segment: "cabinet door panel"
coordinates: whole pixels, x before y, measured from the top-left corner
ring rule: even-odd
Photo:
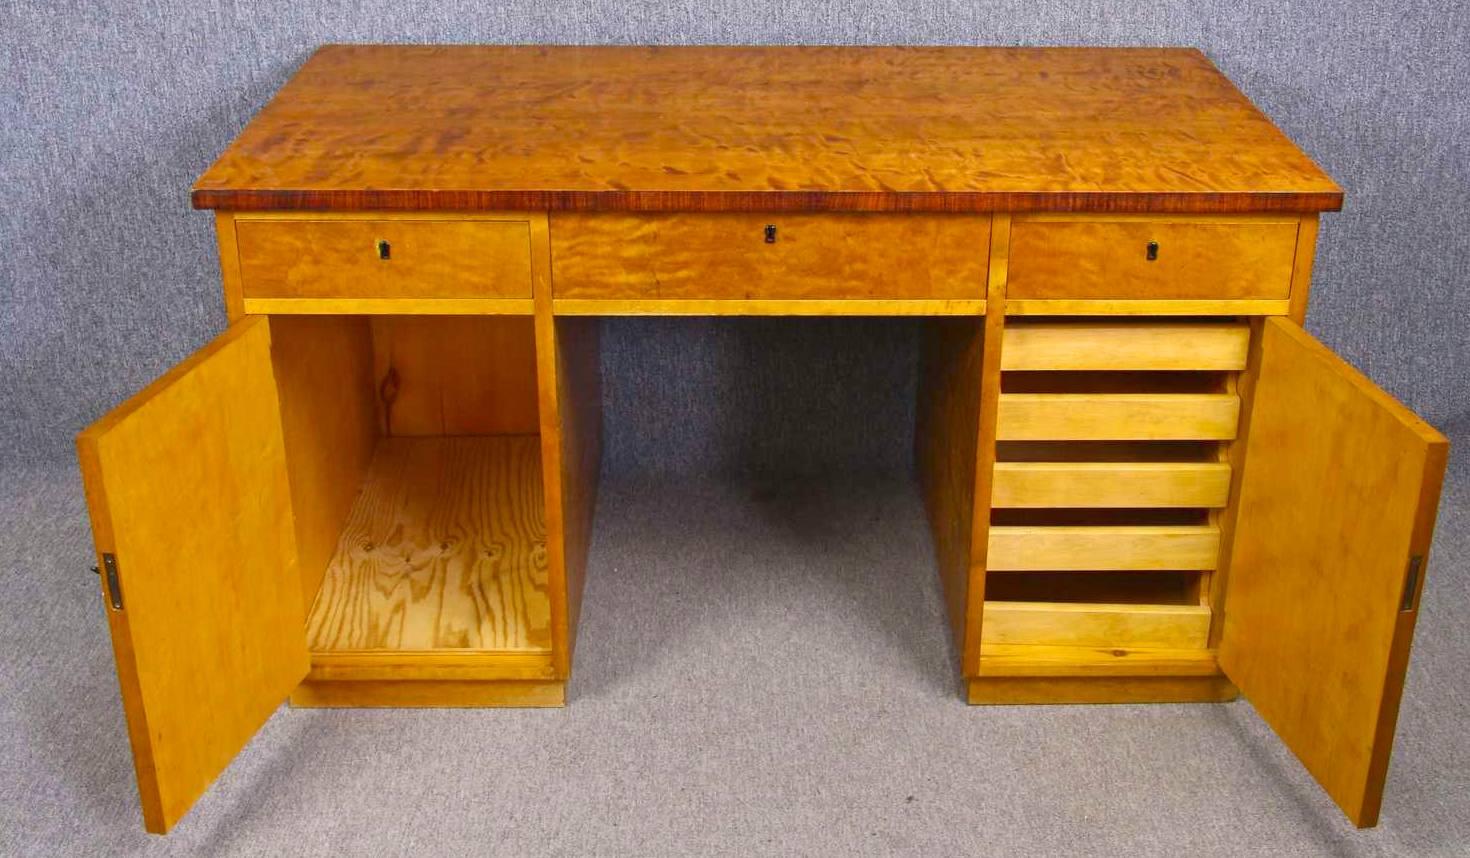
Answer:
[[[270,359],[270,326],[264,317],[251,317],[236,325],[159,380],[85,430],[76,440],[102,577],[104,609],[108,617],[146,827],[160,834],[174,825],[308,671],[308,661],[278,400]]]
[[[1447,440],[1294,324],[1275,317],[1262,323],[1260,370],[1253,401],[1224,609],[1225,617],[1219,656],[1220,666],[1350,818],[1362,827],[1376,825],[1436,509],[1447,457]]]

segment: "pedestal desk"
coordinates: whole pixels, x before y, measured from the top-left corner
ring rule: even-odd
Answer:
[[[78,442],[146,827],[161,832],[176,822],[284,698],[299,706],[561,706],[572,669],[601,457],[599,317],[623,315],[873,315],[924,317],[914,454],[936,552],[912,563],[941,575],[965,697],[972,703],[1223,701],[1243,693],[1357,825],[1377,818],[1447,450],[1445,439],[1303,331],[1319,212],[1339,209],[1343,193],[1197,51],[1178,49],[326,47],[316,52],[194,186],[193,205],[215,212],[229,329],[82,433]]]

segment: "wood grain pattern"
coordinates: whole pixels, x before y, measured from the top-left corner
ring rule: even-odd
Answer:
[[[392,436],[534,434],[539,431],[534,323],[530,317],[498,316],[380,316],[370,319],[373,336],[373,388],[377,395],[377,424],[383,434]]]
[[[1424,573],[1408,576],[1411,557],[1427,558],[1448,449],[1447,440],[1290,321],[1273,319],[1263,323],[1260,367],[1244,464],[1220,651],[1221,667],[1355,824],[1371,827],[1378,815]]]
[[[1225,677],[1175,676],[1141,677],[1047,677],[985,677],[968,679],[967,695],[969,704],[1096,704],[1225,702],[1236,698],[1237,690]]]
[[[984,644],[991,644],[1158,649],[1204,649],[1207,642],[1210,618],[1210,608],[1197,605],[1157,605],[987,601],[982,629]]]
[[[1218,647],[1224,626],[1226,594],[1235,541],[1235,529],[1240,507],[1239,502],[1245,456],[1248,448],[1255,387],[1258,380],[1261,363],[1261,347],[1265,318],[1250,319],[1251,339],[1245,369],[1234,376],[1229,382],[1242,402],[1236,438],[1227,443],[1220,443],[1215,455],[1218,459],[1230,463],[1232,471],[1229,503],[1214,517],[1221,532],[1221,543],[1217,567],[1211,574],[1202,595],[1206,603],[1213,607],[1211,646]]]
[[[984,215],[868,214],[641,214],[556,212],[551,216],[550,229],[555,297],[563,299],[703,299],[748,300],[775,299],[982,299],[985,295],[990,218]],[[766,242],[766,230],[775,227],[775,241]]]
[[[235,213],[227,211],[216,211],[215,216],[216,237],[221,270],[221,282],[227,319],[231,323],[240,321],[249,310],[245,308],[243,300],[243,289],[234,224]]]
[[[980,669],[980,676],[1062,677],[1135,676],[1214,676],[1219,674],[1215,653],[1206,649],[1128,649],[1115,646],[1089,647],[1004,644],[990,643],[983,648]]]
[[[437,650],[433,651],[366,650],[362,651],[318,651],[312,653],[310,671],[306,679],[311,682],[335,681],[480,680],[558,680],[552,653],[544,651]]]
[[[77,444],[97,552],[116,556],[123,609],[106,609],[147,830],[163,834],[179,820],[308,671],[285,450],[270,351],[270,326],[264,318],[240,322],[80,434]]]
[[[565,706],[565,681],[528,681],[383,680],[379,681],[305,681],[290,695],[291,706],[299,708],[363,708],[378,707],[401,708],[559,707]]]
[[[1240,370],[1245,366],[1250,334],[1248,325],[1232,322],[1129,322],[1090,320],[1015,324],[1007,327],[1002,369],[1009,371],[1055,370],[1096,371]]]
[[[555,319],[556,388],[558,402],[562,520],[563,532],[567,628],[565,644],[560,650],[566,653],[568,671],[575,649],[576,633],[585,585],[601,464],[602,434],[602,407],[599,322],[596,318]]]
[[[1227,440],[1235,436],[1240,402],[1234,394],[1198,393],[1004,393],[1000,395],[997,438],[1002,440]]]
[[[975,468],[976,482],[971,542],[971,563],[966,611],[966,627],[961,656],[961,675],[974,675],[978,670],[981,653],[983,610],[986,596],[990,522],[995,461],[997,457],[998,403],[1001,395],[1004,333],[1007,317],[1006,292],[1011,214],[998,212],[992,219],[991,254],[988,276],[987,313],[984,324],[984,350],[981,371],[979,443]]]
[[[1290,305],[1286,315],[1300,325],[1304,325],[1310,294],[1311,279],[1318,233],[1320,217],[1315,213],[1308,213],[1301,216],[1301,224],[1298,234],[1292,277]]]
[[[1102,526],[1012,525],[990,527],[987,569],[992,570],[1040,571],[1055,570],[1198,570],[1215,568],[1219,531],[1211,525],[1129,525]]]
[[[330,297],[326,298],[247,298],[242,300],[243,312],[251,314],[364,315],[532,315],[534,304],[532,299],[512,298],[378,298]]]
[[[981,377],[985,335],[983,321],[967,319],[942,319],[930,321],[923,330],[918,385],[915,433],[915,458],[952,632],[958,650],[962,652],[967,631],[968,596],[974,551],[976,471],[980,445]]]
[[[1188,507],[1213,508],[1226,506],[1232,469],[1226,462],[997,462],[995,468],[992,508],[1179,508]]]
[[[1252,316],[1285,315],[1290,311],[1290,301],[1282,299],[1160,299],[1136,297],[1123,299],[1013,299],[1007,302],[1007,313],[1018,316]]]
[[[283,317],[271,319],[273,364],[279,399],[294,518],[303,617],[315,601],[328,565],[337,551],[339,536],[369,467],[377,439],[371,337],[367,320],[360,317]]]
[[[575,646],[601,466],[602,425],[599,320],[586,318],[558,319],[553,316],[551,242],[548,223],[533,224],[532,239],[538,396],[540,405],[542,456],[546,491],[546,513],[551,570],[550,591],[554,659],[558,677],[569,677]]]
[[[1018,216],[1013,223],[1008,297],[1019,299],[1288,299],[1299,225],[1295,218],[1270,219],[1204,218],[1164,220],[1148,216],[1037,215]],[[1157,243],[1157,258],[1149,261],[1146,250],[1150,242]]]
[[[195,206],[226,209],[373,209],[887,211],[1304,211],[1340,208],[1342,192],[1198,51],[1186,49],[989,48],[333,46],[319,49],[194,185]]]
[[[312,217],[236,214],[234,224],[244,298],[531,298],[528,214],[509,219],[480,215],[452,219],[440,217]],[[380,258],[378,242],[387,241],[388,259]]]
[[[987,300],[871,299],[651,299],[554,299],[553,313],[558,316],[926,316],[977,316],[986,314]]]
[[[541,465],[536,435],[470,438],[381,438],[366,481],[354,505],[306,625],[312,651],[550,650],[551,642]]]

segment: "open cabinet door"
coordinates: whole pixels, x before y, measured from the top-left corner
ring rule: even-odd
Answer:
[[[85,430],[77,443],[146,829],[161,834],[178,821],[309,670],[278,400],[271,364],[269,323],[263,316],[238,323],[166,375]]]
[[[1448,448],[1446,439],[1289,320],[1266,319],[1260,337],[1259,374],[1253,399],[1225,601],[1219,661],[1224,671],[1356,825],[1367,828],[1377,821]]]

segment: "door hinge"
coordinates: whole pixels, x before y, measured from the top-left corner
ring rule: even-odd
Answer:
[[[1413,610],[1419,578],[1423,561],[1423,555],[1412,555],[1409,561],[1405,579],[1400,608],[1401,612],[1407,612]]]
[[[117,563],[115,556],[109,552],[102,555],[105,584],[112,610],[120,611],[123,607],[123,601]]]

